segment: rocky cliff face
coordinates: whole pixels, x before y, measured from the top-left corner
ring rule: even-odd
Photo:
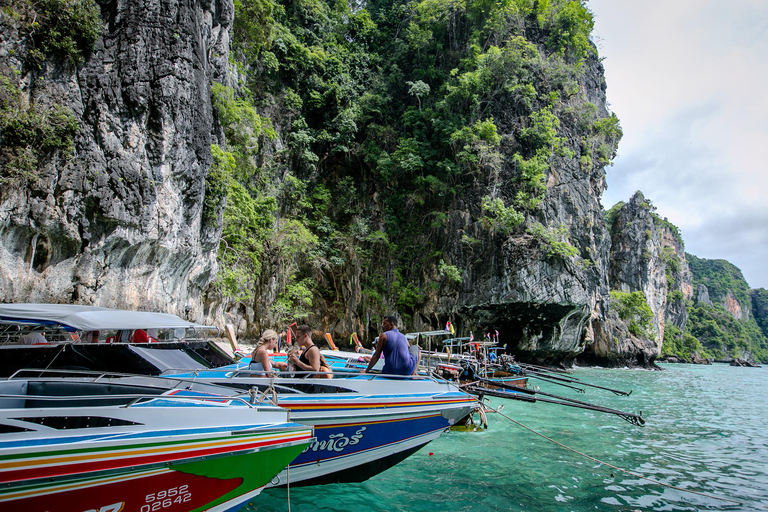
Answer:
[[[576,256],[566,257],[553,253],[544,238],[526,233],[508,236],[490,233],[482,224],[479,208],[481,198],[492,185],[483,181],[457,201],[446,225],[428,234],[436,237],[447,261],[463,270],[463,283],[448,290],[444,287],[433,291],[419,308],[409,329],[428,330],[441,327],[449,318],[461,334],[467,336],[473,331],[476,337],[486,332],[498,330],[508,350],[530,360],[556,362],[573,360],[593,338],[595,326],[600,330],[604,317],[604,306],[608,292],[607,270],[610,241],[605,225],[599,199],[605,186],[605,170],[602,164],[582,166],[577,158],[557,157],[545,176],[547,194],[525,226],[538,222],[549,228],[559,229],[560,237],[575,249]],[[588,59],[585,71],[578,81],[584,94],[573,97],[568,105],[576,109],[588,102],[596,106],[596,118],[607,118],[603,67],[596,58]],[[502,153],[506,162],[498,179],[500,183],[515,182],[515,168],[511,163],[521,128],[517,120],[503,111],[509,106],[500,102],[492,113],[502,137]],[[563,119],[559,129],[570,147],[578,156],[580,131],[577,122]],[[506,204],[514,204],[514,190],[500,194]],[[466,243],[467,239],[480,241],[476,246]],[[439,283],[439,276],[433,275],[426,278]],[[359,323],[354,329],[365,328]]]
[[[739,269],[728,261],[722,260],[710,260],[687,254],[697,293],[696,300],[690,303],[689,312],[688,332],[698,340],[711,359],[728,362],[735,357],[755,361],[768,361],[768,339],[766,335],[764,313],[766,309],[765,290],[751,290]]]
[[[216,226],[203,224],[201,213],[213,142],[219,142],[209,97],[211,80],[226,83],[233,7],[231,1],[160,0],[148,3],[126,0],[100,1],[103,32],[89,58],[78,68],[50,63],[40,72],[25,72],[20,81],[22,87],[41,96],[61,98],[74,112],[80,127],[72,157],[51,159],[41,168],[39,180],[20,190],[3,190],[0,199],[0,287],[4,300],[83,303],[174,312],[191,319],[215,323],[234,322],[248,335],[279,322],[267,305],[274,301],[281,268],[267,268],[253,305],[203,294],[217,271],[215,252],[220,234]],[[406,330],[434,329],[450,318],[463,334],[498,329],[509,350],[532,359],[551,361],[572,360],[584,352],[595,362],[646,364],[658,353],[658,345],[628,336],[626,327],[608,312],[609,280],[619,289],[644,290],[654,312],[654,335],[663,335],[666,289],[662,261],[662,233],[638,204],[622,222],[627,232],[613,241],[619,267],[609,275],[610,239],[599,200],[605,185],[605,168],[618,140],[608,141],[601,157],[582,146],[592,122],[608,120],[603,69],[596,55],[590,55],[568,87],[541,83],[543,97],[558,95],[560,148],[547,163],[544,200],[529,212],[524,228],[510,235],[489,231],[482,223],[481,199],[492,188],[507,206],[515,203],[520,171],[512,158],[521,148],[532,106],[515,115],[514,97],[490,106],[484,114],[494,119],[500,136],[502,161],[495,175],[478,177],[476,184],[454,202],[442,227],[424,229],[424,238],[436,239],[446,261],[462,270],[462,283],[432,289],[432,270],[424,269],[424,294]],[[376,329],[379,319],[353,313],[363,301],[359,268],[350,266],[340,286],[341,305],[322,303],[306,320],[339,335]],[[23,54],[22,41],[2,38],[0,52]],[[279,141],[288,140],[290,119],[273,118]],[[554,61],[546,63],[553,82],[572,80]],[[543,49],[549,36],[532,29],[528,35]],[[383,209],[374,186],[370,186],[370,209]],[[389,283],[396,271],[385,263],[379,271]],[[45,78],[46,88],[33,86]]]
[[[642,291],[652,312],[653,339],[644,339],[629,332],[626,322],[620,319],[616,311],[609,312],[594,341],[581,359],[607,360],[612,365],[634,364],[646,365],[651,363],[659,353],[660,345],[658,341],[663,334],[664,325],[663,321],[667,290],[664,267],[661,263],[661,232],[656,228],[650,206],[640,192],[618,210],[611,227],[611,257],[607,268],[608,278],[611,288],[627,293]]]
[[[686,261],[682,240],[674,227],[658,217],[652,204],[638,191],[627,204],[623,204],[613,215],[611,230],[611,256],[608,271],[610,288],[625,293],[641,292],[651,312],[650,329],[636,329],[631,333],[627,325],[632,319],[619,317],[614,306],[607,316],[606,322],[595,343],[590,346],[585,358],[592,356],[598,359],[608,360],[612,365],[631,364],[649,365],[660,355],[665,329],[668,323],[683,331],[687,320],[686,301],[690,300],[693,294],[692,277]]]
[[[693,277],[686,259],[683,242],[677,229],[662,222],[660,227],[663,247],[662,252],[665,262],[668,291],[665,315],[665,322],[674,326],[684,332],[688,317],[687,305],[692,299],[694,294]]]
[[[612,231],[611,264],[609,270],[609,280],[613,288],[625,292],[642,291],[653,314],[653,335],[656,340],[663,339],[667,292],[666,267],[663,256],[662,233],[656,224],[651,205],[639,191],[631,199],[618,213]]]
[[[0,52],[17,56],[11,67],[22,74],[18,78],[22,91],[42,101],[55,98],[73,111],[80,126],[70,158],[50,158],[39,170],[39,178],[21,189],[3,188],[0,200],[0,293],[5,301],[75,302],[107,306],[169,311],[194,319],[203,318],[202,291],[216,272],[215,251],[218,241],[216,228],[200,223],[206,173],[211,163],[212,113],[209,94],[211,78],[227,74],[228,30],[234,16],[231,1],[160,0],[152,3],[127,0],[102,0],[99,4],[104,29],[92,52],[82,67],[50,60],[39,70],[24,65],[23,58],[28,49],[23,40],[3,39]]]

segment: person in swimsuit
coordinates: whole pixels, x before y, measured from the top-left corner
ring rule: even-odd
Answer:
[[[289,365],[285,362],[271,362],[268,354],[277,347],[279,337],[275,330],[270,329],[266,329],[260,338],[252,354],[249,369],[254,370],[268,372],[272,370],[272,366],[285,371]]]
[[[302,325],[297,328],[297,337],[296,342],[302,349],[300,354],[292,354],[290,360],[297,371],[312,371],[321,372],[313,376],[320,378],[332,378],[331,370],[320,352],[319,348],[313,342],[311,338],[312,329],[307,325]]]
[[[363,373],[369,372],[384,353],[385,363],[381,374],[398,375],[415,375],[420,358],[420,351],[416,355],[410,351],[408,341],[405,336],[396,328],[397,324],[397,319],[393,316],[386,316],[382,323],[382,332],[378,339],[375,351],[366,369]]]

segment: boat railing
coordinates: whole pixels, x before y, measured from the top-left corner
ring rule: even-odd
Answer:
[[[33,378],[48,379],[77,378],[79,383],[114,384],[116,379],[124,379],[137,378],[141,379],[141,383],[124,383],[128,385],[140,385],[146,388],[155,386],[159,393],[154,395],[145,393],[135,396],[169,397],[174,399],[185,398],[214,401],[229,400],[247,402],[254,400],[252,396],[247,399],[234,395],[216,394],[215,392],[199,391],[200,395],[161,395],[162,392],[176,390],[191,391],[190,384],[194,384],[194,379],[181,377],[167,376],[158,377],[116,372],[104,372],[84,370],[52,369],[19,369],[10,376],[0,381],[16,381]],[[115,395],[109,395],[109,398],[124,398],[130,395]],[[238,390],[227,388],[219,388],[222,392],[225,390],[234,393]],[[103,399],[108,398],[103,395],[85,395]],[[61,398],[73,398],[72,394]]]
[[[272,378],[278,381],[282,378],[309,379],[324,381],[331,380],[316,371],[274,371],[266,372],[262,370],[251,370],[247,368],[234,369],[230,368],[215,368],[194,370],[184,369],[170,369],[163,372],[163,377],[183,374],[182,379],[194,380],[204,374],[206,378],[214,374],[220,374],[228,379],[237,378],[260,378],[265,379]],[[332,375],[332,379],[362,379],[371,380],[380,378],[394,380],[436,380],[433,376],[419,374],[415,375],[407,375],[385,374],[376,372],[364,373],[357,371],[342,371],[333,368],[332,371],[323,373]]]
[[[23,368],[17,370],[12,374],[4,379],[9,380],[34,377],[38,378],[72,376],[86,378],[91,377],[94,382],[104,379],[115,378],[136,377],[136,374],[76,369],[47,369]]]
[[[252,404],[247,399],[238,396],[196,395],[169,395],[147,394],[115,394],[73,395],[60,396],[52,395],[6,394],[0,393],[0,408],[30,408],[26,405],[10,407],[2,402],[9,400],[25,402],[32,401],[46,403],[67,402],[71,403],[77,402],[79,406],[85,406],[80,402],[96,402],[100,401],[121,402],[114,404],[107,404],[125,407],[130,407],[154,401],[161,400],[231,404],[236,403],[256,410],[264,404]]]
[[[44,321],[30,322],[0,323],[0,346],[46,346],[67,344],[100,345],[120,343],[140,344],[147,343],[199,342],[221,337],[222,332],[218,326],[212,326],[164,327],[158,327],[142,329],[100,329],[98,340],[92,341],[85,336],[88,331],[73,329],[65,325],[54,322]],[[146,342],[129,341],[134,331],[155,331],[158,337]],[[122,333],[125,333],[123,341],[118,341]]]

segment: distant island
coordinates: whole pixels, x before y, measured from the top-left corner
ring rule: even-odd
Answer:
[[[610,227],[614,243],[618,246],[628,247],[626,240],[645,236],[645,243],[631,243],[635,253],[642,251],[637,260],[626,269],[626,254],[615,248],[614,264],[620,266],[624,262],[625,272],[619,278],[631,273],[632,268],[656,269],[654,278],[645,280],[644,286],[636,286],[635,294],[643,294],[643,299],[632,303],[622,291],[611,292],[620,304],[628,304],[620,313],[633,324],[633,334],[661,340],[661,359],[670,362],[730,362],[736,360],[765,362],[768,357],[768,293],[763,289],[750,289],[740,270],[728,261],[702,259],[684,251],[684,243],[678,228],[665,219],[660,218],[651,202],[638,191],[629,203],[619,202],[606,212],[606,220]],[[658,312],[650,311],[654,304],[662,304]]]

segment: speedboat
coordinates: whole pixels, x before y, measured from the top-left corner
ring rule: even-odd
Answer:
[[[256,496],[264,486],[312,441],[312,429],[289,421],[287,411],[279,407],[252,404],[237,396],[233,390],[203,384],[140,376],[93,374],[75,371],[35,371],[19,371],[9,378],[0,381],[0,510],[76,512],[86,511],[117,512],[122,510],[184,512],[195,510],[234,511]]]
[[[76,369],[130,373],[186,379],[231,387],[262,403],[269,402],[289,410],[293,421],[314,427],[315,439],[287,468],[269,482],[271,486],[298,485],[363,481],[401,461],[440,435],[479,406],[477,399],[447,381],[424,376],[407,377],[334,371],[334,378],[317,378],[313,375],[296,373],[291,377],[265,376],[247,369],[248,358],[237,362],[206,337],[214,328],[189,323],[171,315],[78,306],[34,304],[0,305],[0,339],[4,336],[8,342],[0,347],[0,375],[7,375],[20,367]],[[44,331],[46,345],[24,345],[19,342],[29,332]],[[151,334],[152,341],[135,343],[117,341],[135,339],[138,329]],[[88,332],[100,331],[99,343],[84,343]],[[103,343],[111,336],[118,342]]]

